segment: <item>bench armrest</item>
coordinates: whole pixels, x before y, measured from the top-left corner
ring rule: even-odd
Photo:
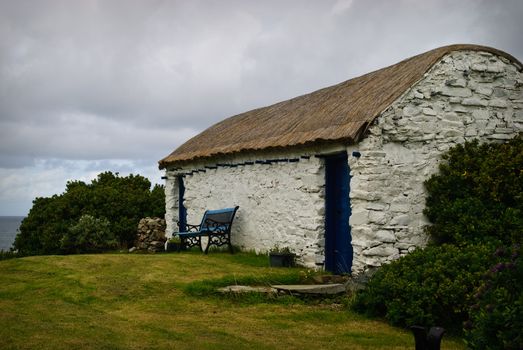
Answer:
[[[184,232],[195,232],[199,231],[200,227],[200,225],[197,225],[185,224],[186,228],[186,231]],[[180,222],[178,221],[176,222],[179,229],[180,229]]]

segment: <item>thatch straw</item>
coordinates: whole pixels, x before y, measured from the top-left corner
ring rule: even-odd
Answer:
[[[324,141],[336,141],[357,142],[368,124],[420,79],[436,63],[449,52],[460,50],[483,51],[502,56],[522,66],[518,60],[507,53],[488,47],[473,45],[452,45],[435,49],[408,59],[396,64],[326,88],[263,108],[252,110],[226,119],[216,124],[189,140],[159,162],[160,168],[183,163],[191,160],[225,154],[274,148],[295,146]]]

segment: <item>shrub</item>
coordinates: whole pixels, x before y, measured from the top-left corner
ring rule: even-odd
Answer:
[[[11,250],[9,251],[0,250],[0,261],[4,260],[11,259],[19,257],[22,257],[22,255],[17,253],[17,252]]]
[[[71,226],[61,240],[61,247],[64,252],[73,253],[99,252],[104,250],[113,249],[118,245],[114,235],[110,230],[110,223],[106,218],[98,219],[90,215],[83,215],[76,224]]]
[[[466,341],[471,348],[480,349],[523,349],[523,336],[521,330],[523,330],[523,259],[520,245],[516,245],[511,249],[501,248],[496,251],[496,257],[500,260],[485,274],[480,286],[474,296],[477,301],[471,308],[470,319],[465,323],[466,333]]]
[[[64,193],[47,198],[36,198],[28,215],[22,222],[13,247],[23,254],[51,254],[67,252],[73,250],[69,243],[61,243],[64,235],[70,235],[69,228],[76,224],[83,215],[90,215],[95,218],[108,220],[110,230],[114,235],[119,244],[124,245],[132,244],[135,238],[137,226],[140,219],[147,216],[161,216],[165,214],[163,186],[156,185],[152,190],[150,181],[139,175],[131,175],[121,178],[118,173],[105,172],[100,174],[89,184],[79,181],[72,181],[68,182]],[[72,242],[68,237],[64,242]]]
[[[432,245],[423,250],[419,250],[380,269],[371,279],[366,289],[356,295],[354,307],[359,311],[375,316],[383,316],[396,325],[407,325],[418,324],[426,326],[440,325],[455,331],[461,331],[461,321],[467,320],[471,309],[471,318],[466,324],[471,327],[468,334],[470,344],[482,349],[498,342],[500,348],[522,344],[509,342],[522,340],[515,335],[522,329],[521,262],[499,262],[492,255],[495,246],[508,246],[522,243],[523,222],[523,139],[517,138],[503,144],[480,144],[476,141],[452,148],[444,157],[445,161],[440,165],[440,173],[431,177],[426,183],[428,193],[425,212],[433,224],[425,229],[433,239]],[[485,272],[497,262],[486,281],[482,279]],[[478,287],[480,293],[473,294]]]
[[[473,304],[472,297],[474,288],[478,286],[482,274],[489,265],[489,257],[494,249],[487,245],[479,245],[463,247],[459,247],[452,245],[441,245],[419,249],[387,265],[382,266],[370,280],[365,289],[355,296],[354,307],[357,311],[365,313],[370,316],[384,316],[391,324],[401,326],[419,325],[428,326],[443,326],[448,329],[459,329],[463,321],[467,319],[469,306]]]
[[[495,240],[510,244],[522,234],[523,225],[523,139],[517,138],[503,144],[480,144],[476,141],[453,147],[443,158],[447,161],[440,164],[440,173],[433,176],[425,183],[428,191],[425,213],[433,224],[427,227],[427,232],[439,243],[467,244],[473,242]]]

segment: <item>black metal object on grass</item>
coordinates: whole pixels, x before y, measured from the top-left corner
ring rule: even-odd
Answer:
[[[432,327],[428,330],[424,327],[415,325],[410,327],[414,335],[415,341],[415,350],[440,350],[441,340],[445,331],[443,327]]]

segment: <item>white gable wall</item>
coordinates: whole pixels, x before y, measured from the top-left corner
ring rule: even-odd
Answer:
[[[359,144],[360,158],[348,157],[353,178],[351,184],[351,197],[352,215],[350,219],[354,252],[352,273],[360,273],[371,267],[379,266],[427,243],[428,238],[423,234],[423,227],[428,223],[423,213],[426,195],[423,182],[436,172],[442,153],[457,144],[476,138],[486,141],[505,141],[523,131],[523,77],[516,67],[503,58],[487,53],[461,51],[450,54],[432,68],[428,74],[381,115],[370,128],[368,136]]]

